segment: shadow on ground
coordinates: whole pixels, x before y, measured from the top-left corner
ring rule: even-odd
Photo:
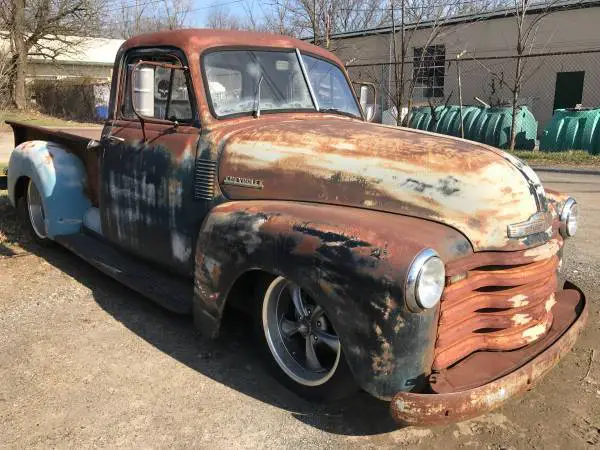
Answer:
[[[8,236],[8,245],[0,245],[0,258],[16,257],[24,253],[34,253],[89,288],[96,302],[115,319],[159,350],[208,377],[249,396],[287,411],[303,423],[328,432],[345,435],[373,435],[388,432],[397,428],[389,414],[387,403],[379,401],[364,392],[349,400],[331,405],[322,405],[306,402],[281,386],[264,370],[253,342],[250,319],[241,313],[231,312],[226,316],[220,338],[214,341],[202,338],[195,330],[190,316],[181,316],[168,312],[140,295],[108,277],[61,247],[43,248],[21,239],[14,239],[15,228],[12,220],[0,220],[0,235]]]

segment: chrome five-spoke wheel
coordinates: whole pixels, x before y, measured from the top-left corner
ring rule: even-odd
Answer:
[[[29,180],[27,191],[27,206],[30,223],[35,235],[40,239],[46,239],[47,237],[45,222],[45,213],[41,196],[33,180]]]
[[[273,357],[283,372],[297,383],[309,387],[322,385],[332,378],[339,366],[341,355],[341,346],[340,341],[322,307],[316,304],[300,287],[283,277],[277,277],[270,284],[265,293],[262,310],[262,323],[267,343]]]

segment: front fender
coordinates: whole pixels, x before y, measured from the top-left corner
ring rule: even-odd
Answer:
[[[276,201],[243,201],[222,204],[213,209],[200,231],[196,255],[194,316],[200,331],[216,336],[228,291],[237,278],[248,270],[259,269],[288,278],[301,286],[324,307],[340,338],[350,367],[357,381],[365,390],[378,397],[388,399],[396,392],[415,390],[423,384],[431,366],[437,321],[437,310],[414,314],[404,306],[403,289],[406,273],[414,257],[425,247],[434,248],[445,261],[470,253],[472,249],[466,238],[451,228],[426,220],[354,208]]]
[[[85,183],[85,169],[81,160],[59,145],[51,142],[43,141],[29,141],[21,144],[15,148],[11,154],[8,173],[8,194],[11,203],[15,206],[17,201],[15,188],[19,179],[25,177],[33,180],[41,195],[45,214],[46,230],[49,238],[59,235],[73,234],[79,231],[85,211],[92,205],[84,193]]]

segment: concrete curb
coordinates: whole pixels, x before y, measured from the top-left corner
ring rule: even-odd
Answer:
[[[568,174],[591,175],[600,175],[600,170],[596,169],[581,169],[565,167],[552,167],[534,166],[530,167],[535,171],[540,172],[563,173]]]

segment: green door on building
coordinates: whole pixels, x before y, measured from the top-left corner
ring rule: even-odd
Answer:
[[[583,91],[585,71],[575,71],[573,72],[561,72],[557,73],[556,80],[554,100],[554,104],[553,109],[574,108],[577,104],[581,104]]]

